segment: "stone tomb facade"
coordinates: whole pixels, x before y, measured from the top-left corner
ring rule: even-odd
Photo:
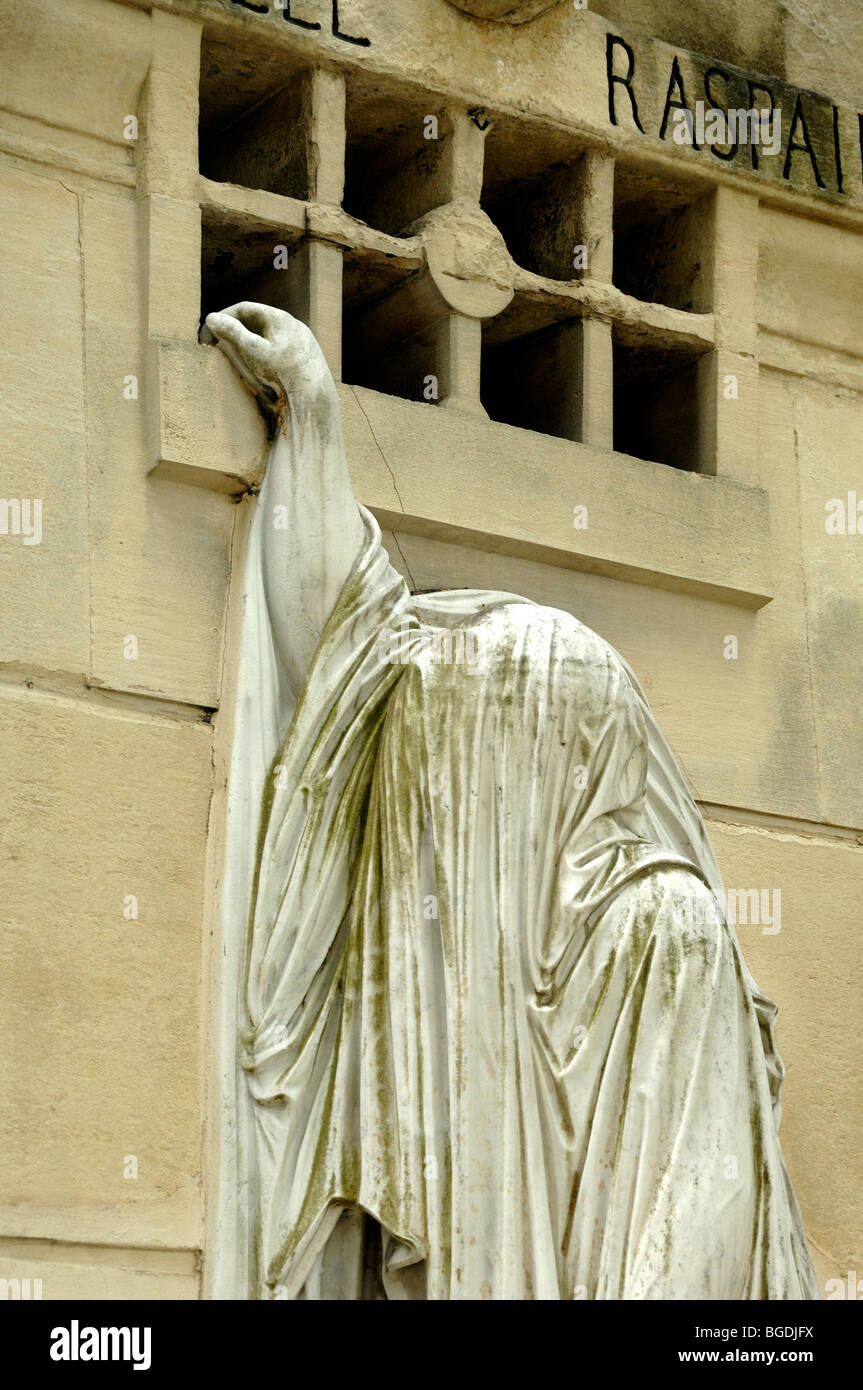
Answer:
[[[218,895],[236,616],[231,587],[267,445],[257,410],[220,354],[197,340],[203,315],[240,299],[265,299],[306,320],[322,344],[339,387],[353,481],[414,587],[508,588],[573,612],[617,646],[637,671],[706,815],[727,885],[748,908],[737,927],[756,978],[780,1006],[779,1046],[788,1067],[782,1138],[823,1282],[862,1268],[856,1056],[862,835],[859,787],[861,396],[863,389],[863,169],[860,144],[859,7],[821,4],[818,25],[800,7],[731,5],[719,30],[710,7],[647,3],[634,21],[616,4],[524,6],[509,24],[442,0],[165,1],[49,3],[3,9],[4,48],[16,57],[0,117],[0,213],[8,244],[4,494],[1,712],[9,748],[3,997],[8,1026],[3,1105],[18,1117],[0,1141],[0,1275],[52,1295],[194,1297],[208,1294],[218,1144],[218,1060],[231,1045],[220,988]],[[697,103],[749,104],[782,113],[782,135],[774,154],[699,137]],[[674,138],[689,111],[698,148]],[[22,533],[40,502],[41,537]]]

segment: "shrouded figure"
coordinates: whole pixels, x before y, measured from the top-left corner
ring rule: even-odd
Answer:
[[[772,1045],[773,1006],[756,990],[724,913],[722,884],[698,810],[623,658],[572,616],[505,594],[460,590],[414,596],[389,562],[375,521],[351,494],[334,383],[311,332],[282,311],[244,303],[207,319],[208,330],[274,413],[277,429],[248,541],[223,906],[237,992],[225,987],[241,1039],[224,1060],[227,1150],[220,1201],[218,1294],[258,1297],[452,1299],[791,1299],[817,1296],[803,1229],[777,1140],[781,1065]]]

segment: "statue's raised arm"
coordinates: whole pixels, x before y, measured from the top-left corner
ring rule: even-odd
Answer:
[[[207,317],[206,328],[278,423],[260,496],[264,515],[262,558],[265,588],[275,641],[294,695],[299,695],[322,632],[362,546],[364,528],[350,482],[343,442],[337,390],[321,349],[308,327],[285,311],[259,304],[242,302]]]

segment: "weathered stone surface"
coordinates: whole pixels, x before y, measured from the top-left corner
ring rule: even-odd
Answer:
[[[259,483],[263,475],[266,446],[265,426],[249,395],[234,374],[226,374],[224,358],[202,346],[176,342],[162,342],[157,345],[158,400],[152,405],[160,434],[155,476],[162,479],[195,484],[238,495]]]
[[[414,529],[457,539],[459,530],[487,537],[484,545],[543,558],[556,551],[557,561],[573,568],[602,569],[626,578],[626,567],[642,569],[642,580],[675,588],[710,591],[752,610],[771,597],[764,541],[770,530],[766,492],[722,479],[713,480],[665,468],[656,471],[636,461],[545,436],[535,436],[477,417],[445,413],[436,418],[433,451],[426,422],[432,407],[390,398],[358,388],[340,388],[354,484],[362,501],[384,513],[388,524],[404,513]],[[737,537],[735,567],[728,572],[728,535]],[[575,506],[587,507],[587,527],[576,528]],[[450,467],[453,456],[464,462],[457,475]],[[682,515],[690,517],[692,529],[680,525]]]
[[[225,580],[233,517],[227,497],[160,483],[147,476],[159,457],[230,473],[238,454],[250,467],[254,456],[254,430],[263,438],[257,413],[234,380],[224,401],[232,410],[232,447],[225,447],[218,408],[201,393],[177,399],[188,361],[219,371],[210,354],[196,343],[159,346],[147,342],[146,304],[130,296],[128,313],[116,313],[117,284],[133,287],[142,273],[134,198],[126,194],[89,190],[82,196],[87,421],[88,429],[92,675],[95,683],[213,707],[217,704]],[[190,420],[198,430],[199,454],[192,453]],[[137,655],[129,655],[129,637],[137,639]],[[159,383],[157,370],[160,351],[165,382]]]
[[[126,114],[136,114],[151,55],[152,35],[150,16],[144,9],[106,4],[104,0],[80,0],[74,11],[61,0],[47,0],[41,7],[6,5],[0,17],[0,35],[4,51],[16,60],[7,64],[4,76],[4,114],[15,113],[51,127],[58,126],[128,150],[123,125]]]
[[[53,1246],[47,1241],[22,1241],[6,1240],[0,1246],[0,1279],[30,1281],[26,1297],[39,1297],[45,1301],[68,1300],[193,1300],[199,1297],[200,1278],[195,1271],[195,1255],[191,1252],[159,1254],[153,1259],[154,1252],[105,1248],[83,1245]],[[14,1282],[11,1297],[15,1296]]]
[[[714,820],[707,822],[728,887],[781,890],[781,931],[765,933],[762,925],[739,925],[738,932],[747,960],[761,986],[779,1003],[778,1042],[787,1069],[781,1133],[783,1148],[807,1218],[808,1232],[817,1249],[829,1253],[837,1270],[860,1269],[861,1192],[856,1173],[856,1155],[859,1148],[859,1092],[845,1072],[849,1040],[856,1036],[859,1017],[859,982],[863,963],[857,911],[863,883],[863,844],[785,829],[724,824]],[[819,1162],[812,1163],[813,1140]]]
[[[851,236],[836,227],[797,217],[772,209],[762,209],[759,250],[757,320],[761,328],[772,334],[819,345],[833,353],[845,353],[859,359],[863,345],[863,237]]]
[[[87,479],[79,205],[77,194],[56,180],[6,167],[0,189],[0,224],[7,244],[16,246],[16,257],[3,259],[4,332],[0,338],[0,360],[4,384],[2,403],[3,458],[1,496],[13,509],[0,511],[0,571],[4,598],[0,614],[3,660],[34,661],[45,667],[89,671],[89,629]],[[31,524],[31,537],[25,535],[19,509],[26,498]],[[45,333],[50,333],[51,352],[45,352]],[[36,517],[41,516],[36,543]]]
[[[18,690],[0,687],[0,712],[6,756],[3,959],[0,990],[8,1035],[21,1044],[6,1051],[2,1076],[4,1113],[10,1116],[0,1143],[0,1222],[4,1234],[130,1245],[196,1246],[200,1228],[198,1079],[200,1075],[198,983],[201,968],[203,876],[210,784],[211,727],[179,714],[155,716],[145,707],[37,690]]]

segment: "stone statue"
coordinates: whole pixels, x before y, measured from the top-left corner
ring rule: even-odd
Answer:
[[[723,910],[724,890],[702,820],[632,671],[608,644],[570,615],[503,593],[460,590],[412,595],[386,555],[375,519],[352,496],[335,386],[313,334],[282,310],[241,303],[206,320],[209,333],[251,384],[274,423],[273,443],[248,542],[224,888],[228,1008],[239,1021],[222,1058],[226,1118],[214,1296],[361,1299],[798,1299],[818,1296],[802,1225],[777,1138],[782,1067],[773,1045],[774,1006],[757,990]]]

